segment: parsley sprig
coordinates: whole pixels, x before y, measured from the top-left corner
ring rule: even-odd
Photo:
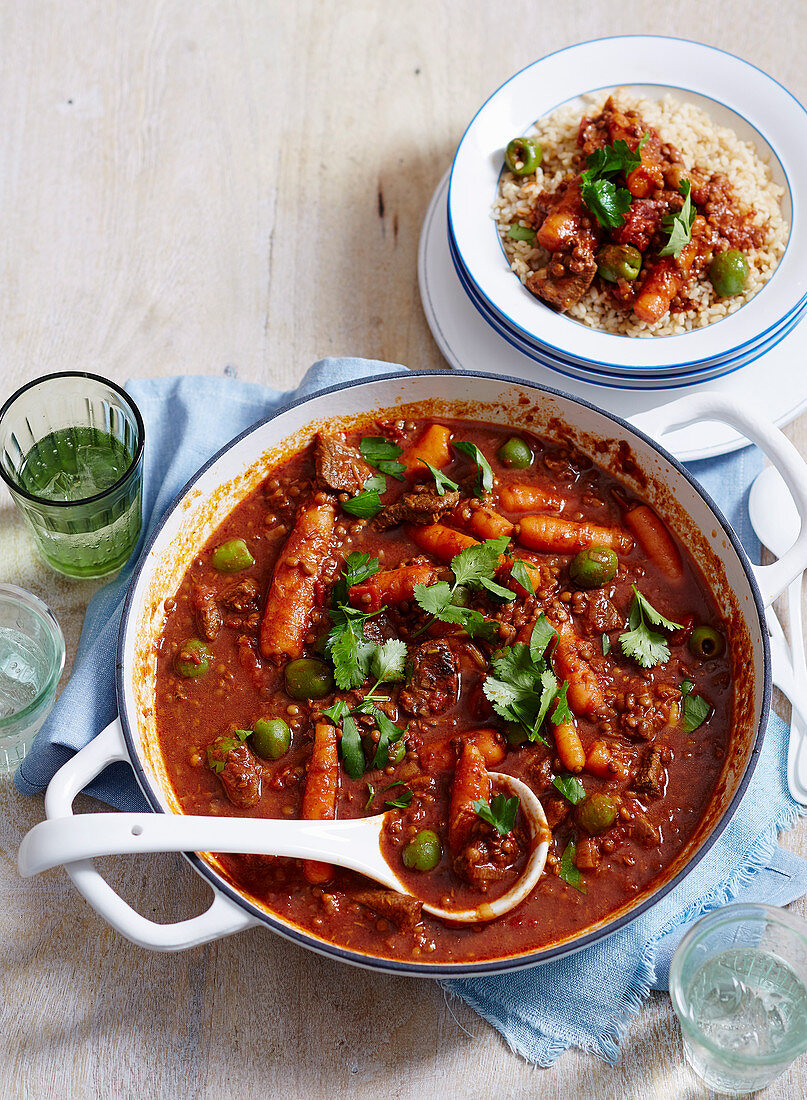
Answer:
[[[453,584],[443,581],[430,585],[415,585],[414,596],[419,606],[434,619],[462,626],[470,636],[490,638],[496,628],[496,624],[485,619],[481,612],[463,605],[463,591],[483,589],[502,599],[515,600],[515,594],[494,581],[493,577],[509,544],[509,538],[504,536],[499,538],[486,540],[480,544],[467,547],[451,560],[450,567],[454,575]]]
[[[586,796],[585,788],[578,777],[571,775],[565,775],[563,776],[555,776],[552,781],[553,786],[574,806],[585,800]]]
[[[382,474],[369,476],[364,483],[362,492],[342,503],[342,509],[352,515],[362,518],[373,518],[384,507],[379,496],[387,490],[387,481],[385,476]]]
[[[460,486],[427,461],[423,459],[418,459],[430,472],[434,478],[436,490],[439,496],[444,496],[446,491],[453,492],[457,492]]]
[[[582,879],[582,875],[575,862],[576,844],[574,841],[570,841],[567,845],[562,855],[558,874],[561,879],[579,892],[585,894],[586,888]]]
[[[396,460],[403,453],[403,449],[380,436],[368,436],[361,439],[359,445],[359,449],[366,462],[383,473],[394,477],[399,480],[404,480],[406,466]]]
[[[498,715],[506,720],[519,724],[527,733],[529,740],[547,743],[539,731],[553,703],[556,703],[550,720],[556,724],[573,720],[566,699],[568,683],[559,684],[546,655],[549,646],[557,634],[542,613],[535,622],[529,644],[517,643],[503,649],[493,661],[493,673],[484,680],[483,691]]]
[[[587,168],[581,175],[581,198],[595,216],[600,225],[609,228],[616,228],[624,224],[624,214],[630,208],[632,197],[628,188],[617,188],[613,178],[622,173],[626,177],[641,164],[641,150],[648,138],[646,133],[634,152],[625,140],[619,139],[610,145],[597,149],[587,157]]]
[[[507,798],[503,793],[493,796],[490,802],[481,799],[473,802],[473,810],[480,818],[495,828],[500,834],[505,835],[512,831],[519,805],[519,800],[517,796]]]
[[[685,732],[692,732],[705,722],[710,716],[712,709],[708,703],[699,695],[692,694],[694,683],[689,680],[685,680],[681,683],[682,703],[682,712],[681,725]]]
[[[475,497],[482,499],[493,491],[493,471],[483,452],[473,443],[462,441],[451,443],[455,449],[468,456],[476,463],[477,475],[473,490]]]
[[[659,252],[660,257],[673,256],[677,259],[684,248],[691,240],[691,231],[697,212],[691,200],[691,183],[689,179],[681,180],[679,188],[680,193],[684,196],[684,203],[679,213],[666,215],[662,219],[662,227],[669,235],[668,242]]]
[[[647,599],[633,586],[634,597],[629,614],[628,630],[620,635],[619,640],[624,653],[645,668],[650,668],[667,662],[670,656],[670,651],[664,635],[651,629],[649,625],[658,626],[669,632],[681,629],[681,625],[667,619],[651,605]]]

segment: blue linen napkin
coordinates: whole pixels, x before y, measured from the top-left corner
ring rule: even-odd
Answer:
[[[572,956],[544,966],[488,978],[444,982],[446,988],[464,999],[501,1032],[512,1048],[534,1063],[548,1065],[572,1044],[613,1061],[618,1057],[618,1041],[653,985],[664,988],[671,954],[687,926],[703,913],[730,900],[761,900],[782,906],[807,891],[807,862],[776,847],[777,832],[793,822],[798,811],[785,786],[787,725],[773,715],[755,773],[740,810],[704,859],[668,896],[617,934]],[[361,359],[327,359],[314,364],[296,390],[283,393],[257,385],[226,379],[188,377],[130,382],[126,388],[140,407],[146,426],[144,481],[144,530],[138,550],[117,579],[97,593],[88,606],[72,677],[15,776],[16,787],[24,794],[41,793],[60,766],[114,719],[116,712],[114,655],[123,599],[145,538],[185,483],[205,461],[239,432],[292,400],[333,384],[406,369],[400,366]],[[716,499],[754,558],[759,552],[747,520],[747,489],[763,463],[758,450],[749,447],[735,454],[690,464],[693,473]],[[149,809],[127,764],[110,766],[87,791],[123,811]]]

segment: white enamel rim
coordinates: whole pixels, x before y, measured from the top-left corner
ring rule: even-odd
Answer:
[[[753,344],[799,306],[807,293],[807,255],[792,246],[802,233],[803,197],[807,192],[807,167],[797,135],[805,132],[807,112],[789,92],[761,70],[714,47],[672,38],[653,36],[622,36],[584,43],[547,56],[516,74],[491,96],[471,122],[460,143],[452,165],[448,199],[449,223],[462,263],[483,299],[526,339],[539,341],[558,354],[593,363],[605,362],[633,369],[702,364]],[[761,154],[769,153],[775,179],[784,186],[783,212],[790,227],[789,245],[774,275],[750,303],[719,323],[679,336],[646,338],[624,337],[592,331],[542,305],[523,287],[507,265],[491,215],[505,145],[514,136],[528,131],[535,119],[584,94],[619,86],[631,86],[642,92],[669,92],[704,105],[719,124],[730,125],[744,138],[752,137]]]
[[[171,802],[143,743],[145,718],[138,705],[138,691],[144,700],[151,699],[148,677],[145,697],[136,676],[138,650],[150,653],[162,622],[161,613],[142,634],[151,582],[157,577],[159,602],[173,589],[158,584],[166,562],[174,575],[182,573],[220,514],[209,515],[210,502],[229,512],[239,498],[219,497],[220,488],[249,471],[264,453],[326,417],[362,416],[406,402],[472,401],[484,405],[505,403],[493,420],[509,420],[512,407],[526,394],[531,413],[539,416],[536,430],[556,416],[597,437],[617,435],[629,442],[642,469],[672,492],[724,566],[725,578],[747,627],[750,649],[748,752],[736,769],[722,813],[698,847],[670,880],[643,895],[634,907],[566,942],[524,955],[477,963],[439,964],[389,960],[335,946],[266,911],[238,891],[195,853],[186,857],[213,888],[213,903],[204,914],[175,924],[158,925],[135,911],[114,892],[88,859],[65,865],[78,889],[108,922],[134,942],[155,950],[179,950],[255,925],[262,925],[303,946],[348,963],[394,973],[440,977],[488,974],[534,965],[574,952],[620,929],[672,889],[705,854],[731,819],[750,780],[762,741],[770,703],[770,660],[763,610],[807,563],[807,522],[791,550],[772,566],[752,567],[726,519],[687,471],[646,433],[658,439],[686,423],[701,420],[726,420],[759,444],[782,473],[802,517],[807,517],[807,466],[782,433],[757,415],[752,406],[712,393],[696,394],[642,415],[637,427],[580,399],[519,379],[449,371],[398,374],[334,386],[286,407],[245,432],[211,459],[179,494],[153,532],[133,576],[122,614],[117,656],[117,698],[120,716],[61,768],[48,787],[45,806],[48,818],[69,817],[75,795],[110,763],[128,760],[149,803],[156,812],[171,812]],[[198,534],[193,542],[183,546],[179,534],[184,523]],[[457,397],[445,394],[456,387]]]

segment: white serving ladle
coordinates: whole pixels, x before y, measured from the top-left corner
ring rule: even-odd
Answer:
[[[53,867],[100,856],[162,852],[221,852],[258,854],[318,860],[358,872],[398,892],[411,895],[410,889],[400,880],[384,856],[379,841],[390,812],[354,820],[314,821],[215,817],[156,813],[124,813],[90,814],[48,819],[37,824],[23,839],[17,856],[20,875],[29,877]],[[525,783],[504,773],[489,773],[495,787],[517,796],[530,832],[530,852],[521,876],[505,894],[470,909],[449,910],[423,902],[423,910],[441,919],[467,923],[488,921],[505,914],[523,901],[535,887],[543,871],[551,835],[541,803]]]
[[[785,694],[792,706],[791,727],[788,748],[787,774],[788,788],[798,802],[807,805],[807,662],[805,655],[802,608],[802,573],[787,587],[787,601],[791,643],[789,648],[781,626],[772,607],[767,608],[766,618],[770,636],[773,681]],[[759,539],[777,558],[781,558],[797,539],[801,526],[796,506],[784,481],[777,469],[771,466],[762,471],[752,484],[749,496],[749,514],[752,526]]]

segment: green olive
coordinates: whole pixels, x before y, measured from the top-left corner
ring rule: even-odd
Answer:
[[[314,658],[300,658],[287,663],[285,670],[285,683],[287,695],[299,700],[321,699],[329,695],[334,689],[334,682],[332,673],[328,666],[323,662]]]
[[[216,570],[223,573],[234,573],[247,568],[254,564],[254,559],[245,541],[239,537],[227,541],[215,548],[211,556],[211,563]]]
[[[609,548],[595,545],[579,552],[570,563],[569,571],[572,582],[579,588],[590,589],[600,587],[612,580],[616,573],[618,566],[617,554]]]
[[[442,850],[439,838],[436,833],[430,830],[421,830],[404,849],[402,856],[404,864],[408,869],[422,871],[432,871],[438,864],[442,856]]]
[[[702,659],[709,659],[721,656],[725,649],[725,641],[722,635],[710,626],[703,625],[694,629],[689,637],[688,644],[691,653],[695,656]]]
[[[598,274],[607,281],[615,283],[620,280],[633,281],[638,277],[642,266],[642,253],[634,247],[629,245],[616,245],[610,244],[603,247],[597,254]]]
[[[542,159],[542,150],[540,145],[532,139],[524,137],[518,137],[508,143],[505,153],[505,162],[508,169],[515,175],[519,177],[524,177],[534,172],[540,164]]]
[[[402,762],[406,754],[406,746],[403,736],[389,745],[388,754],[388,761],[391,766],[396,766]]]
[[[603,792],[596,792],[577,805],[575,812],[576,822],[591,835],[596,835],[603,832],[614,824],[618,811],[618,804],[616,799],[612,796]]]
[[[731,249],[714,255],[709,267],[709,277],[716,293],[722,297],[732,296],[742,293],[745,288],[749,270],[747,262],[741,250]]]
[[[175,661],[175,670],[184,678],[193,679],[202,677],[209,671],[211,655],[209,649],[205,643],[195,637],[185,641],[182,645]]]
[[[279,718],[272,718],[268,719],[259,719],[255,722],[250,743],[252,750],[263,759],[277,760],[288,751],[291,740],[291,731],[286,722]]]
[[[533,454],[531,449],[525,441],[518,437],[510,437],[498,450],[497,457],[501,464],[508,468],[521,469],[529,468],[533,461]]]

